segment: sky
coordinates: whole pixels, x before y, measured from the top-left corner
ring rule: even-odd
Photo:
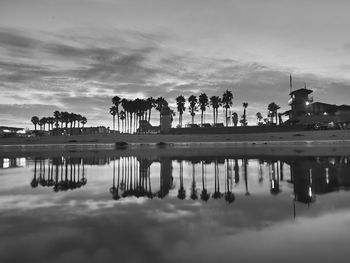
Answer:
[[[242,102],[249,102],[247,110],[249,124],[255,124],[255,114],[259,111],[266,117],[268,104],[273,101],[281,106],[281,111],[288,110],[289,88],[289,74],[293,75],[293,89],[304,87],[304,82],[313,92],[314,100],[334,104],[350,104],[350,36],[348,32],[350,23],[350,2],[346,0],[291,0],[124,0],[0,0],[0,125],[34,128],[29,119],[33,116],[51,116],[54,110],[74,112],[86,116],[88,120],[87,126],[112,126],[112,118],[109,112],[113,95],[128,99],[164,96],[175,110],[175,98],[179,95],[198,95],[203,92],[209,96],[216,95],[221,96],[225,90],[231,90],[234,96],[232,111],[243,114]],[[208,108],[205,121],[211,122],[212,111]],[[152,123],[158,124],[158,114],[153,112]],[[190,122],[190,113],[184,114],[184,122]],[[200,121],[199,112],[195,120]]]

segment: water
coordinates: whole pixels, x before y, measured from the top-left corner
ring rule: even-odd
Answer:
[[[91,151],[3,153],[0,160],[0,262],[229,262],[269,262],[273,261],[290,262],[348,262],[348,242],[350,238],[350,160],[348,155],[334,154],[311,155],[298,151],[294,155],[268,154],[241,154],[224,151],[189,149],[180,150],[170,149],[137,150],[131,151],[95,150]]]

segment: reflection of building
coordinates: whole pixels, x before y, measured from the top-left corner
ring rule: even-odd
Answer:
[[[305,203],[311,203],[315,198],[315,194],[325,194],[333,191],[337,191],[341,188],[350,189],[350,177],[348,176],[350,173],[350,163],[348,158],[342,157],[335,158],[331,160],[330,158],[321,158],[311,157],[307,159],[294,160],[290,163],[291,171],[291,181],[294,186],[294,191],[296,200]]]
[[[25,158],[0,158],[0,169],[13,168],[21,167],[25,166],[26,161]]]
[[[325,103],[317,102],[313,102],[313,98],[309,96],[312,92],[312,90],[305,88],[295,90],[290,93],[291,99],[289,100],[289,104],[292,108],[282,114],[289,116],[289,120],[287,122],[292,123],[308,125],[317,124],[328,124],[332,123],[345,124],[350,124],[350,106],[346,105],[337,106]]]

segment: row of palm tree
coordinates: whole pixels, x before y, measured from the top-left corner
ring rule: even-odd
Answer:
[[[201,125],[203,125],[204,119],[204,113],[210,105],[213,109],[213,122],[215,125],[218,121],[218,110],[220,106],[224,106],[225,112],[226,126],[228,126],[228,111],[233,104],[233,92],[226,90],[221,98],[217,96],[212,96],[209,98],[205,93],[201,93],[198,97],[194,95],[189,96],[188,101],[189,105],[188,109],[192,119],[192,124],[194,124],[194,118],[198,110],[202,111],[201,112]],[[179,114],[179,126],[182,127],[182,116],[186,109],[185,104],[186,101],[184,96],[182,94],[176,98],[177,110]]]
[[[150,122],[152,109],[155,108],[160,114],[164,106],[168,104],[166,100],[162,96],[155,99],[151,97],[146,99],[138,99],[140,98],[132,99],[122,99],[118,96],[113,96],[112,101],[113,105],[110,107],[109,112],[113,118],[113,131],[115,131],[115,117],[117,117],[117,127],[118,131],[123,132],[131,133],[136,132],[138,126],[139,120],[145,120]]]
[[[261,113],[262,112],[258,112],[256,113],[257,123],[258,125],[262,125],[263,123],[268,124],[278,124],[278,120],[277,117],[282,115],[278,114],[278,110],[281,107],[274,102],[271,102],[268,106],[267,108],[268,110],[267,118],[264,118]],[[281,125],[281,120],[279,122]]]
[[[151,97],[146,99],[140,99],[138,98],[131,100],[116,96],[112,98],[113,105],[110,107],[109,112],[113,118],[113,131],[115,131],[115,126],[116,118],[117,116],[117,130],[121,132],[134,133],[137,129],[137,127],[140,120],[146,120],[150,122],[152,109],[155,108],[160,114],[162,109],[168,102],[162,97],[155,99]],[[189,96],[187,100],[189,104],[188,109],[191,116],[191,121],[193,125],[196,112],[201,111],[201,126],[204,122],[204,113],[208,107],[212,107],[213,111],[213,123],[218,124],[218,111],[220,107],[224,107],[226,124],[227,127],[232,119],[232,125],[237,126],[238,122],[243,126],[247,126],[247,112],[248,102],[242,102],[243,114],[239,120],[237,112],[233,112],[231,116],[229,116],[229,111],[233,104],[233,93],[227,89],[221,97],[217,96],[212,96],[209,98],[205,93],[201,93],[198,97],[194,95]],[[183,115],[186,109],[186,101],[185,96],[181,95],[176,98],[179,127],[183,127]],[[276,125],[277,123],[277,111],[280,107],[275,103],[273,102],[268,105],[268,115],[271,119],[270,123],[274,123],[274,118],[276,118]],[[260,112],[257,113],[258,125],[263,118]]]
[[[87,118],[79,114],[72,113],[66,112],[55,111],[53,114],[53,117],[45,117],[39,118],[38,116],[34,116],[30,119],[33,124],[36,132],[37,128],[37,125],[40,126],[40,131],[45,131],[46,129],[46,124],[48,128],[47,129],[48,131],[53,130],[55,125],[55,128],[64,128],[62,127],[68,128],[69,123],[70,124],[70,128],[80,128],[80,124],[82,124],[82,128],[87,122]]]

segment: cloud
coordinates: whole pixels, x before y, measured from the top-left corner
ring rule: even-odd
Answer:
[[[159,34],[148,34],[135,31],[115,30],[100,32],[83,31],[79,33],[70,31],[53,34],[36,32],[30,35],[23,31],[0,28],[0,40],[2,52],[0,66],[1,73],[0,90],[3,95],[0,99],[3,109],[7,105],[18,105],[22,100],[29,108],[29,104],[39,105],[49,101],[52,106],[62,110],[76,112],[87,116],[91,125],[103,125],[110,126],[108,112],[111,98],[115,95],[126,98],[163,96],[175,107],[175,97],[181,94],[187,97],[193,94],[198,96],[202,91],[210,96],[215,95],[221,96],[225,90],[233,90],[234,98],[233,111],[242,112],[242,102],[248,101],[248,121],[255,123],[255,111],[265,112],[268,103],[275,101],[284,111],[288,109],[287,102],[289,98],[289,72],[274,68],[255,62],[246,62],[235,59],[202,56],[189,51],[174,49],[168,42],[170,36]],[[348,92],[346,83],[305,73],[294,76],[294,88],[303,87],[305,82],[317,92],[318,97],[328,99],[330,103],[346,103],[340,92]],[[21,122],[25,125],[31,125],[26,114],[21,116],[13,115],[13,119],[17,119],[17,124]],[[37,109],[34,105],[28,112],[37,113]],[[8,116],[4,120],[12,122],[8,109]],[[189,116],[185,115],[183,121],[189,120]],[[329,90],[338,91],[329,95]]]

